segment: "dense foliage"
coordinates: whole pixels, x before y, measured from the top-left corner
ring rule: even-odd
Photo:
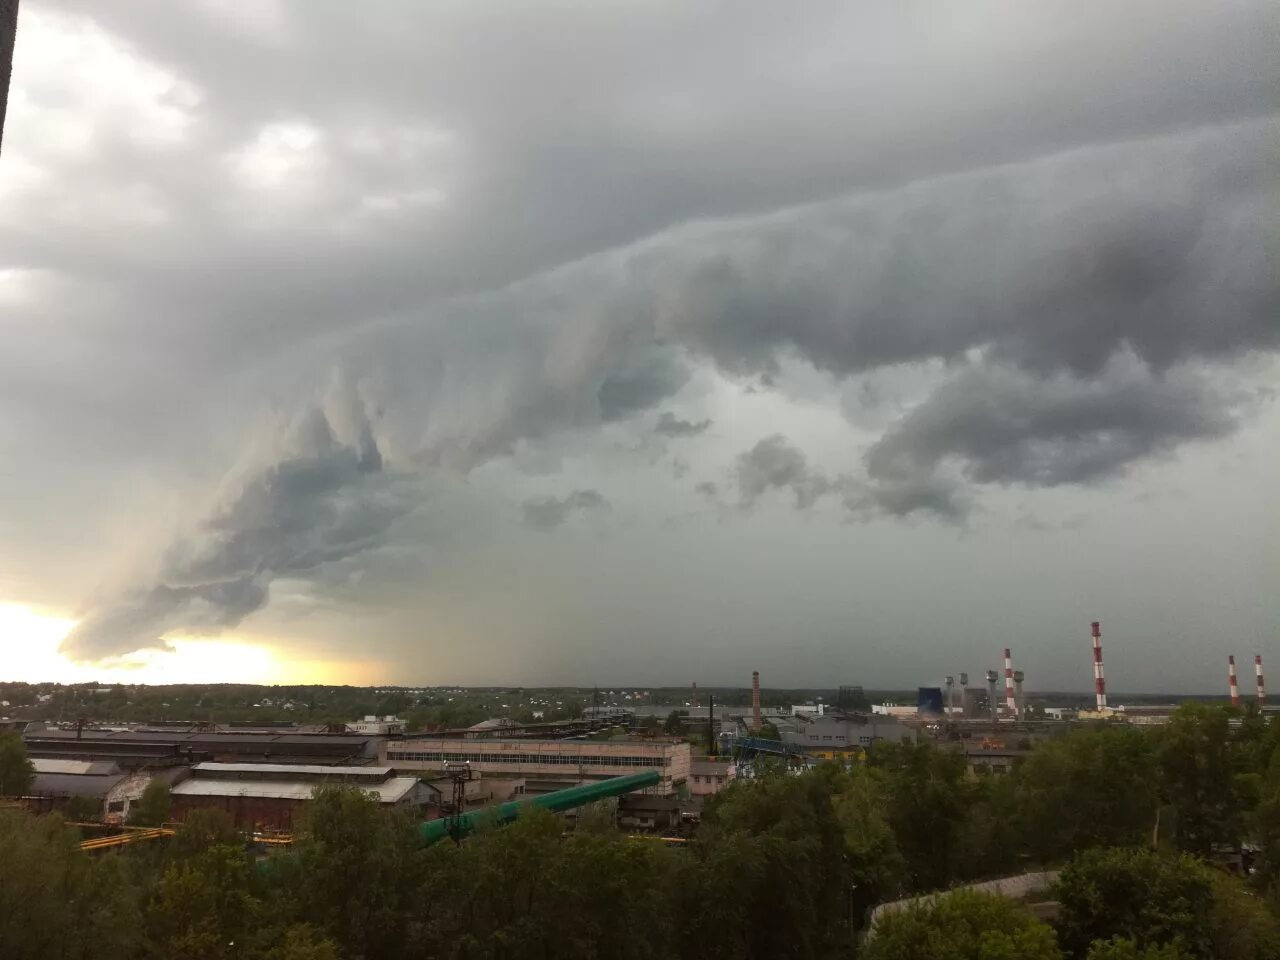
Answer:
[[[1195,960],[1280,960],[1280,925],[1262,902],[1235,879],[1186,854],[1170,854],[1132,848],[1086,850],[1064,868],[1057,888],[1063,912],[1059,924],[1063,945],[1076,956],[1084,956],[1094,941],[1120,937],[1131,938],[1136,948],[1174,946]]]
[[[889,915],[877,925],[876,936],[862,953],[866,960],[996,960],[1062,960],[1063,955],[1051,928],[1037,920],[1023,905],[994,895],[961,890],[953,894],[925,900],[911,905],[901,912]]]
[[[8,732],[0,733],[0,796],[21,796],[27,792],[34,777],[34,768],[28,757],[22,740],[19,734]]]
[[[360,792],[329,788],[317,794],[290,854],[259,865],[224,818],[208,811],[192,815],[173,839],[88,857],[61,818],[0,810],[0,957],[47,957],[336,960],[536,958],[878,958],[1128,960],[1278,960],[1280,941],[1273,908],[1280,847],[1280,751],[1276,727],[1251,716],[1232,726],[1223,712],[1192,706],[1166,728],[1143,731],[1111,725],[1084,727],[1039,746],[1010,776],[974,775],[956,753],[934,745],[882,744],[849,768],[828,764],[799,777],[761,763],[759,780],[735,783],[708,803],[695,842],[680,848],[615,832],[606,809],[587,810],[572,835],[551,814],[531,813],[508,827],[483,829],[460,846],[445,842],[423,849],[408,815],[388,815]],[[864,926],[874,904],[980,879],[1065,863],[1057,894],[1063,910],[1055,930],[1018,904],[977,894],[939,896],[888,916],[864,944]],[[1214,866],[1207,854],[1247,836],[1257,838],[1263,851],[1251,888]],[[157,786],[134,809],[138,821],[161,822],[168,816],[166,791]],[[25,771],[19,743],[9,767]]]

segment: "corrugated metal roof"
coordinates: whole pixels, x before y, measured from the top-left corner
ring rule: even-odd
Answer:
[[[690,772],[699,775],[709,775],[728,776],[735,770],[730,762],[720,762],[712,760],[695,759],[690,761]]]
[[[355,766],[219,762],[218,762],[203,762],[195,765],[193,769],[197,774],[238,773],[256,773],[260,774],[277,773],[286,776],[321,776],[339,779],[346,777],[357,777],[363,779],[374,779],[385,778],[391,773],[393,768],[389,766]]]
[[[218,732],[115,730],[85,730],[78,734],[76,730],[44,729],[24,738],[30,740],[68,740],[156,743],[205,743],[228,744],[233,743],[347,746],[355,748],[369,740],[369,735],[317,734],[270,732],[257,733],[252,731]]]
[[[104,776],[121,772],[116,764],[110,761],[92,761],[68,759],[44,758],[30,758],[36,773],[78,775],[89,775]]]
[[[125,779],[125,774],[116,774],[103,776],[51,773],[36,773],[29,792],[36,795],[104,797],[113,787]]]
[[[259,780],[229,780],[204,778],[197,775],[172,787],[173,796],[214,796],[276,799],[309,800],[317,787],[324,785],[314,781],[281,779]],[[367,793],[376,793],[379,802],[388,803],[401,802],[419,783],[414,777],[396,777],[373,784],[361,784],[358,788]]]

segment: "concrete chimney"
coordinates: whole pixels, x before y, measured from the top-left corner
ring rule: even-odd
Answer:
[[[1091,626],[1095,688],[1096,709],[1101,712],[1107,710],[1107,703],[1100,636],[1100,622],[1094,621]]]
[[[1233,655],[1229,655],[1228,660],[1228,674],[1230,703],[1233,708],[1238,708],[1240,705],[1240,700],[1235,660]]]
[[[1261,654],[1256,654],[1255,659],[1256,689],[1257,704],[1260,712],[1265,704],[1265,692]]]
[[[1024,673],[1020,670],[1015,670],[1013,676],[1015,688],[1017,708],[1021,712],[1016,715],[1018,719],[1022,719],[1025,715],[1026,707],[1023,693]]]
[[[1005,687],[1006,707],[1011,717],[1018,718],[1018,703],[1015,691],[1010,648],[1004,648],[1004,665]]]
[[[699,700],[697,684],[696,681],[692,683],[691,702],[691,707],[696,709],[699,705]]]
[[[988,687],[988,694],[990,715],[993,722],[998,719],[998,703],[996,691],[996,687],[999,677],[998,673],[994,670],[988,670],[986,673],[986,679]]]
[[[757,730],[761,729],[762,724],[759,671],[753,671],[752,676],[752,729]]]
[[[954,686],[955,678],[952,674],[945,677],[946,697],[945,705],[946,709],[945,711],[947,715],[954,713]]]

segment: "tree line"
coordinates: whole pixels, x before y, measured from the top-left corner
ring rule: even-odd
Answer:
[[[60,817],[0,810],[0,956],[15,960],[138,957],[281,960],[634,958],[944,960],[1273,960],[1280,957],[1280,730],[1251,713],[1235,724],[1226,709],[1190,705],[1164,727],[1145,730],[1110,724],[1083,727],[1042,744],[1009,776],[972,775],[959,755],[931,744],[878,744],[863,764],[822,766],[800,776],[766,768],[758,780],[733,784],[709,803],[694,843],[679,847],[619,834],[608,817],[588,810],[568,835],[560,818],[535,810],[507,827],[484,829],[463,843],[421,847],[410,815],[384,812],[358,791],[319,789],[290,855],[258,864],[226,820],[209,811],[191,816],[172,839],[88,858]],[[868,941],[862,928],[876,903],[1042,866],[1061,866],[1059,919],[1047,926],[1018,903],[972,893],[927,900],[885,918]],[[1259,847],[1255,872],[1244,881],[1213,865],[1220,854],[1244,839]]]

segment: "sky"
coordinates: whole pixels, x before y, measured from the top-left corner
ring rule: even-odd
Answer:
[[[1225,686],[1226,655],[1280,658],[1280,349],[1278,28],[1266,0],[924,4],[916,2],[711,3],[217,2],[22,0],[0,177],[0,678],[30,680],[742,685],[759,669],[764,686],[908,687],[996,667],[1007,645],[1030,690],[1091,688],[1090,620],[1100,620],[1111,689],[1212,691]]]

